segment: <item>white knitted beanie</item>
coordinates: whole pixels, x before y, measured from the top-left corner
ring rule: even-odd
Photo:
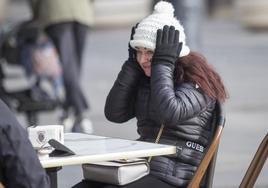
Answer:
[[[182,49],[180,55],[180,57],[188,55],[190,51],[189,47],[186,45],[184,29],[182,25],[180,23],[174,16],[174,9],[171,3],[164,1],[160,1],[154,6],[154,10],[152,14],[145,18],[139,23],[132,40],[130,42],[131,47],[133,48],[140,47],[144,47],[155,51],[157,30],[162,28],[166,25],[170,26],[174,26],[176,30],[180,32],[179,38],[179,42],[183,43]]]

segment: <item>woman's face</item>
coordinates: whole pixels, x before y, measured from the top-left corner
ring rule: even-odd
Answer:
[[[151,75],[151,62],[153,54],[153,51],[146,48],[141,47],[137,47],[136,50],[136,56],[138,64],[140,65],[144,72],[146,76],[150,77]]]

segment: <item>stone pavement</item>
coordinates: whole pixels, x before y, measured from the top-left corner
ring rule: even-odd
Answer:
[[[214,183],[214,188],[225,188],[238,187],[255,152],[262,139],[268,132],[268,125],[266,121],[268,113],[268,85],[266,82],[268,79],[268,31],[252,31],[241,27],[234,19],[221,19],[207,19],[203,24],[203,52],[209,61],[220,73],[229,91],[230,98],[226,104],[226,110],[227,120],[220,146],[215,174]],[[84,65],[81,82],[85,92],[91,104],[91,110],[88,115],[93,122],[96,134],[134,139],[137,137],[135,125],[135,120],[129,122],[122,125],[113,124],[106,120],[103,113],[105,98],[122,64],[127,57],[127,45],[129,37],[130,26],[118,28],[94,29],[90,32],[87,44],[84,60]],[[59,188],[65,188],[69,187],[80,180],[82,175],[80,166],[69,166],[62,169],[59,173]],[[41,124],[56,124],[58,112],[52,112],[41,115]],[[268,169],[266,164],[256,184],[256,187],[268,187]],[[19,9],[14,8],[25,15],[26,10],[21,4]],[[22,123],[23,125],[23,119],[18,116]]]

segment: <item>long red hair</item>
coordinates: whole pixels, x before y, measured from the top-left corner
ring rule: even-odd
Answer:
[[[198,85],[203,92],[209,96],[221,102],[224,102],[227,97],[228,99],[228,95],[225,87],[219,75],[211,65],[207,63],[207,61],[204,56],[196,52],[190,52],[190,54],[186,56],[179,58],[177,62],[176,63],[174,76],[175,80],[176,83],[190,82]]]

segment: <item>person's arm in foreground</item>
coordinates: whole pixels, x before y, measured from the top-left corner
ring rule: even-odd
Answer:
[[[5,187],[10,188],[49,188],[50,184],[49,179],[45,171],[42,167],[36,153],[33,148],[28,138],[27,132],[23,128],[18,122],[15,117],[5,104],[0,100],[0,168],[2,175],[2,183]]]

